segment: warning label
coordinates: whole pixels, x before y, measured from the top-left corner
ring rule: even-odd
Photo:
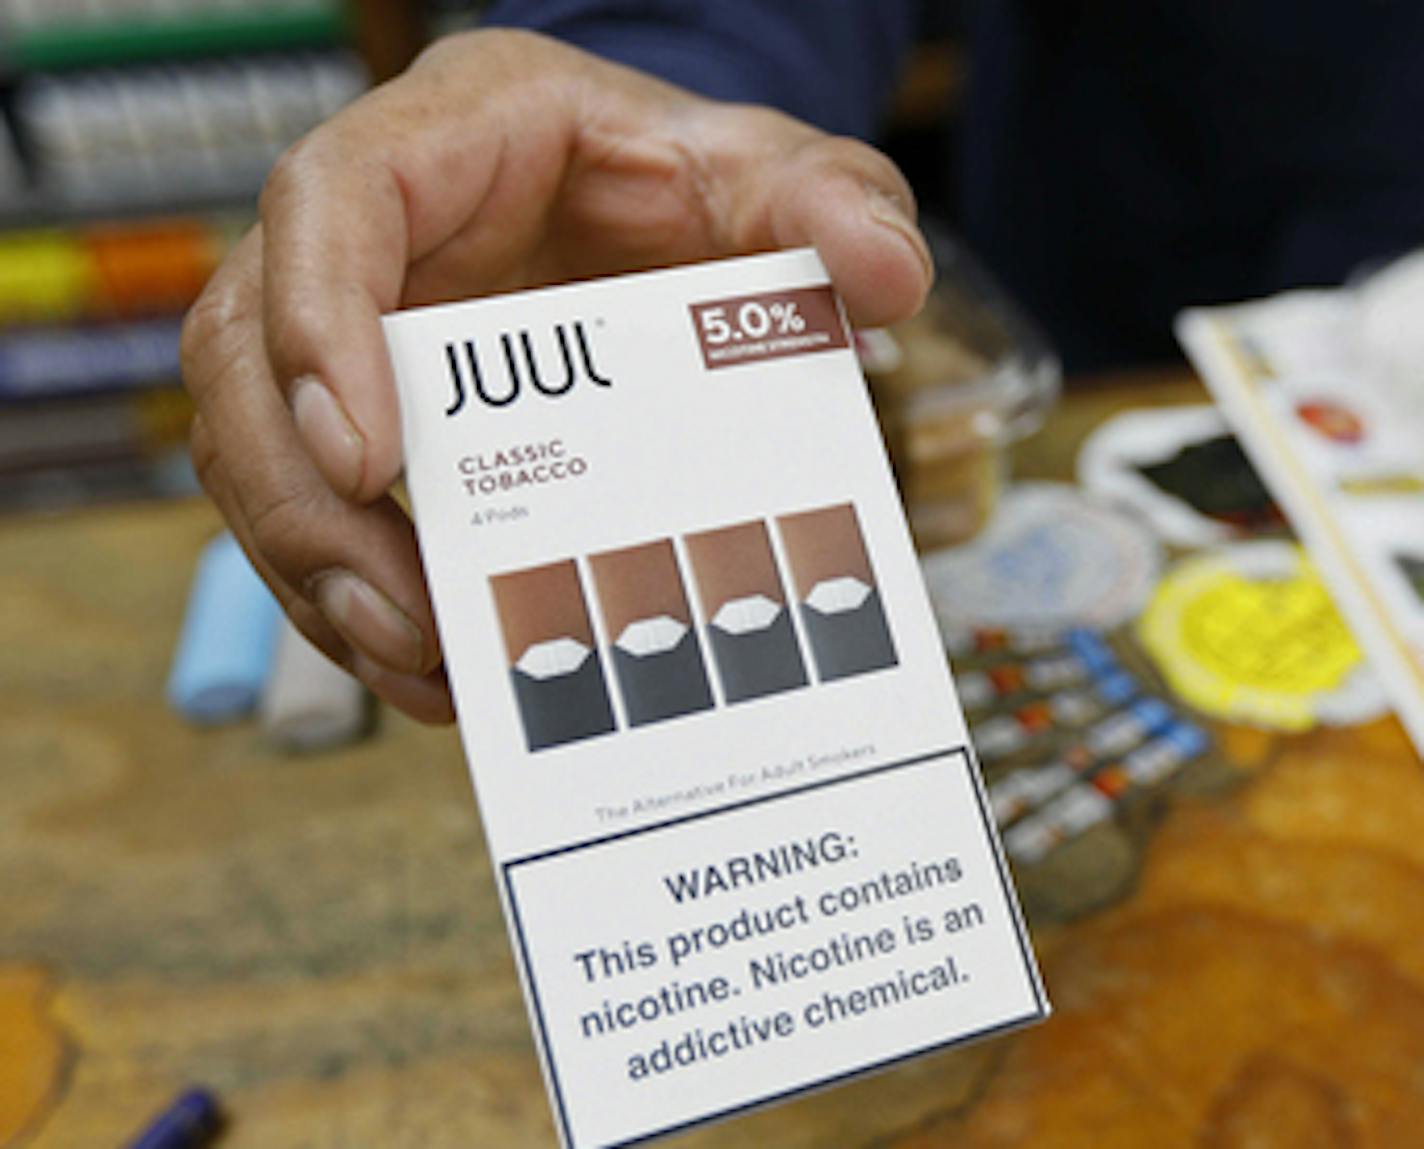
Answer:
[[[687,1123],[689,1111],[713,1117],[941,1045],[1038,1018],[1046,1011],[997,859],[988,844],[965,753],[958,751],[881,769],[667,825],[506,864],[505,873],[566,1140],[576,1146],[615,1146]]]

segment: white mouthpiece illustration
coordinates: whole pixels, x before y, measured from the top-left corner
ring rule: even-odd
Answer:
[[[871,593],[871,588],[854,576],[845,576],[818,582],[804,601],[820,614],[827,615],[844,613],[859,608]]]
[[[666,652],[676,647],[682,640],[688,629],[686,625],[668,615],[660,615],[631,622],[617,638],[615,645],[631,656],[640,657]]]
[[[532,678],[543,680],[561,676],[577,670],[589,655],[589,648],[577,640],[569,637],[562,637],[532,645],[526,649],[516,665],[520,671]]]
[[[727,634],[738,635],[766,629],[775,622],[781,611],[780,605],[764,595],[757,594],[725,602],[711,620],[712,624]]]

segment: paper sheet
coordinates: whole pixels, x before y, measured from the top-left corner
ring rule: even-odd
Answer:
[[[1262,302],[1227,308],[1190,310],[1179,319],[1178,336],[1325,578],[1341,610],[1373,663],[1417,749],[1424,755],[1424,461],[1424,429],[1370,370],[1357,340],[1354,296],[1344,290],[1294,293]]]

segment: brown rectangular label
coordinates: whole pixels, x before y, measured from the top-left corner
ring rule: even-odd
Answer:
[[[848,347],[847,336],[834,293],[829,285],[769,292],[690,304],[691,316],[707,369],[711,369]]]

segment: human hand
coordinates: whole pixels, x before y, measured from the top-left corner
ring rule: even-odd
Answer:
[[[427,722],[449,721],[453,714],[412,524],[389,492],[403,466],[396,393],[379,317],[390,310],[611,273],[806,244],[817,247],[855,323],[872,326],[907,317],[919,307],[933,275],[908,186],[890,161],[863,143],[832,137],[769,109],[712,102],[531,33],[486,30],[440,41],[398,79],[372,92],[311,133],[279,161],[262,195],[260,221],[223,264],[187,318],[183,342],[184,378],[197,406],[191,444],[197,472],[248,554],[299,629],[386,701]]]

